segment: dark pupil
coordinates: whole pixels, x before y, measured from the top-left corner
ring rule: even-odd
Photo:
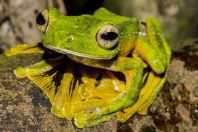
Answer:
[[[44,25],[46,21],[45,20],[42,14],[40,12],[37,16],[36,21],[36,23],[40,25]]]
[[[118,36],[118,34],[114,32],[107,32],[101,35],[101,37],[102,39],[107,40],[115,40]]]

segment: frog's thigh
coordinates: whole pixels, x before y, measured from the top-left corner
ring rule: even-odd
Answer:
[[[109,119],[110,115],[132,104],[136,99],[138,95],[140,82],[141,82],[143,70],[143,63],[141,59],[137,58],[133,58],[120,57],[117,64],[113,67],[115,69],[113,70],[122,71],[126,78],[126,90],[124,90],[116,97],[112,99],[108,100],[108,105],[104,107],[100,108],[100,110],[92,112],[91,113],[87,111],[88,112],[83,111],[76,114],[74,118],[76,126],[80,127],[89,126],[95,125],[108,119]]]
[[[135,50],[149,65],[155,72],[159,74],[164,73],[170,60],[171,52],[169,47],[161,31],[160,26],[158,21],[151,17],[149,17],[146,21],[146,35],[144,34],[140,34],[137,39],[136,41],[136,45]]]
[[[158,54],[162,59],[161,61],[164,61],[165,64],[169,64],[170,59],[171,55],[171,51],[169,46],[165,39],[164,35],[163,35],[161,30],[159,21],[152,17],[148,17],[146,20],[146,31],[149,39],[153,47],[157,50]]]
[[[140,93],[139,97],[136,103],[130,107],[127,108],[122,111],[124,112],[118,112],[117,115],[118,119],[122,122],[124,122],[129,119],[132,115],[136,113],[136,112],[143,115],[146,115],[147,113],[148,108],[151,104],[159,92],[160,90],[163,86],[165,82],[165,79],[166,77],[161,78],[160,76],[155,74],[156,73],[150,72],[146,83],[141,90]]]
[[[18,44],[16,47],[12,48],[4,53],[6,56],[13,56],[19,54],[35,53],[44,53],[44,50],[38,45],[41,45],[37,43],[34,43],[30,44]]]

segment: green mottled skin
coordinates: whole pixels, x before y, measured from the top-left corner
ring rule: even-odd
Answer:
[[[49,24],[48,29],[42,41],[42,42],[55,47],[57,48],[71,50],[76,52],[95,56],[96,57],[106,57],[115,56],[120,50],[120,46],[115,47],[113,50],[107,50],[100,47],[96,44],[96,41],[95,36],[98,30],[104,25],[108,23],[116,25],[120,33],[119,39],[120,41],[128,39],[133,39],[137,36],[133,34],[138,32],[138,23],[137,19],[130,19],[126,17],[119,16],[109,12],[105,9],[101,9],[92,16],[91,15],[73,16],[64,16],[59,13],[56,9],[52,8],[49,11]]]

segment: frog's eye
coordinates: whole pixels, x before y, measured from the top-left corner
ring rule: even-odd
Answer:
[[[109,49],[113,47],[117,44],[118,40],[118,30],[116,26],[111,24],[107,24],[105,25],[101,28],[98,31],[96,35],[96,40],[99,46],[105,49]]]
[[[45,32],[47,28],[48,24],[48,9],[44,10],[43,12],[38,14],[36,20],[37,26],[40,31]]]

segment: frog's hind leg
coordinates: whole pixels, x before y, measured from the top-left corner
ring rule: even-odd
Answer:
[[[151,17],[148,17],[146,21],[146,33],[140,33],[136,41],[136,46],[134,50],[135,52],[133,53],[137,54],[136,53],[143,58],[146,62],[152,69],[154,71],[158,74],[161,74],[165,72],[170,62],[171,55],[171,51],[161,31],[159,23],[155,18]]]
[[[10,49],[10,50],[5,51],[4,54],[7,56],[13,56],[19,54],[24,54],[39,53],[44,53],[44,51],[42,47],[42,44],[38,43],[33,43],[31,44],[19,44],[15,47]]]
[[[136,103],[132,105],[132,106],[125,109],[124,110],[117,113],[117,116],[120,121],[123,122],[127,121],[130,117],[136,113],[136,112],[142,115],[146,115],[149,107],[163,86],[165,82],[166,78],[166,74],[164,77],[159,76],[161,75],[156,75],[155,73],[151,71],[148,75],[148,78],[145,80],[146,82],[142,89],[141,88],[140,94]]]
[[[148,17],[146,21],[146,34],[140,34],[137,39],[136,44],[135,50],[147,63],[151,68],[152,70],[149,74],[145,84],[141,90],[139,97],[136,103],[122,112],[118,112],[118,117],[121,122],[125,122],[128,119],[135,113],[137,112],[144,115],[147,113],[148,108],[159,92],[165,83],[168,66],[170,61],[171,53],[170,49],[161,31],[159,23],[155,18],[151,17]]]

